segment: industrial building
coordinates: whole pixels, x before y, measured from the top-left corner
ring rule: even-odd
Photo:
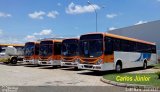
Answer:
[[[143,40],[147,41],[154,42],[157,44],[157,49],[159,56],[160,59],[160,20],[156,20],[158,21],[154,21],[141,24],[137,25],[135,25],[127,27],[117,29],[113,30],[109,30],[108,33],[110,33],[120,35],[134,38]]]

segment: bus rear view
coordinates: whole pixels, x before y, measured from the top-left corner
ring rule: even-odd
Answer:
[[[64,39],[62,42],[62,49],[61,58],[62,56],[61,66],[69,66],[77,68],[77,65],[79,61],[78,59],[79,53],[79,39],[75,38],[71,38],[69,39]]]
[[[45,40],[40,42],[39,57],[39,61],[38,61],[40,65],[50,65],[54,66],[61,65],[60,61],[61,59],[61,46],[62,40]]]
[[[38,61],[39,49],[39,42],[27,42],[26,44],[25,42],[24,53],[24,63],[27,64],[33,64],[38,65]]]

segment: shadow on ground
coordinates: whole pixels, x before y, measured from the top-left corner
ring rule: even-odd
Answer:
[[[43,66],[38,69],[59,69],[64,67],[56,66]]]
[[[111,71],[90,71],[79,73],[76,74],[88,75],[97,76],[101,76],[109,74],[118,73],[114,70],[109,70]],[[124,73],[136,71],[143,70],[143,68],[139,67],[137,68],[135,68],[123,69],[124,70],[120,73]],[[148,69],[153,68],[153,66],[148,66],[147,70]]]
[[[72,71],[83,71],[85,69],[76,69],[73,67],[65,67],[67,68],[63,68],[60,70]]]
[[[1,65],[12,66],[22,66],[22,64],[21,63],[13,64],[0,63]]]
[[[22,66],[26,67],[39,67],[41,66],[37,65],[26,64]]]

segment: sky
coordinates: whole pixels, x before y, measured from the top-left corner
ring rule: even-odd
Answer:
[[[87,33],[96,32],[96,11],[97,13],[97,32],[106,32],[109,30],[113,30],[118,28],[129,27],[127,26],[137,25],[145,23],[152,21],[160,20],[160,0],[89,0],[90,3],[88,3],[88,0],[0,0],[0,44],[5,43],[24,43],[28,41],[35,41],[39,39],[47,38],[70,37],[78,37],[83,34]]]

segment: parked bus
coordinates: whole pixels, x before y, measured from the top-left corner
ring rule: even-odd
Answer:
[[[11,63],[12,64],[17,64],[17,62],[19,62],[23,61],[24,49],[24,45],[22,44],[0,44],[0,62],[3,62],[7,64]]]
[[[75,67],[76,70],[78,67],[77,65],[79,61],[78,59],[79,53],[79,39],[75,38],[72,38],[68,39],[64,39],[62,42],[62,49],[61,53],[62,51],[61,56],[62,61],[61,62],[61,66],[68,66]]]
[[[61,48],[62,40],[58,39],[52,39],[54,40],[49,39],[51,40],[44,40],[40,42],[39,57],[39,61],[38,61],[40,65],[47,65],[58,66],[62,64],[60,62],[61,58]]]
[[[24,63],[27,64],[31,64],[38,65],[38,60],[39,56],[38,58],[39,52],[39,42],[27,42],[26,44],[25,42],[24,53]]]
[[[106,33],[92,33],[90,34],[81,35],[80,38],[80,63],[78,66],[78,68],[82,69],[97,70],[102,71],[111,70],[115,70],[118,72],[125,68],[141,67],[145,68],[149,65],[157,63],[156,46],[156,44],[154,43],[126,37],[112,34]]]

